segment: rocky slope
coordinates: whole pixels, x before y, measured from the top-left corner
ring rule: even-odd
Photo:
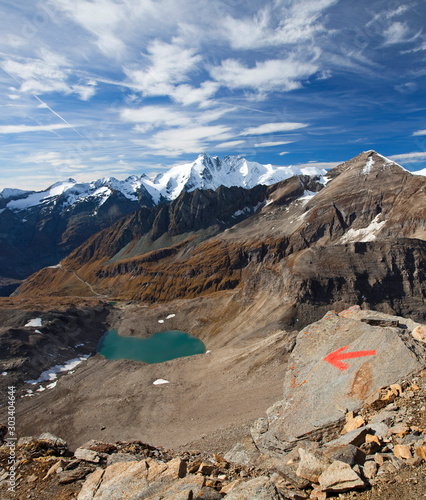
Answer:
[[[371,150],[362,154],[329,172],[329,181],[323,189],[310,178],[295,177],[264,189],[250,190],[246,197],[236,196],[234,204],[224,205],[222,199],[235,196],[224,188],[214,193],[197,191],[180,195],[169,207],[160,207],[154,212],[141,211],[91,238],[61,263],[66,269],[74,271],[98,293],[121,299],[135,299],[150,303],[198,297],[227,290],[238,290],[240,300],[249,301],[259,294],[280,294],[287,327],[295,325],[297,320],[308,322],[320,317],[330,307],[344,307],[356,303],[390,312],[424,318],[425,292],[426,179],[413,175]],[[23,283],[18,293],[25,295],[93,295],[92,291],[61,269],[44,269]],[[233,226],[236,214],[246,215],[245,220]],[[258,207],[254,214],[248,210],[253,207]],[[259,207],[263,195],[265,203]],[[226,209],[218,212],[216,206]],[[251,200],[246,209],[247,198]]]
[[[206,447],[202,452],[169,450],[135,441],[110,444],[94,440],[82,442],[71,452],[65,441],[48,433],[43,433],[37,438],[21,437],[16,447],[17,465],[16,495],[20,497],[53,499],[60,498],[98,499],[137,498],[173,500],[199,498],[207,500],[219,498],[257,500],[302,499],[323,500],[327,498],[384,500],[421,498],[425,490],[426,430],[424,403],[426,392],[425,354],[426,327],[406,319],[353,307],[338,313],[330,310],[323,319],[300,330],[286,363],[283,400],[273,404],[251,427],[251,437],[236,445],[226,453],[214,453]],[[6,444],[0,448],[0,491],[6,496],[9,483],[6,470],[11,448]],[[7,429],[2,427],[2,439],[7,439]],[[356,351],[356,356],[343,356]],[[176,421],[168,425],[178,426]]]

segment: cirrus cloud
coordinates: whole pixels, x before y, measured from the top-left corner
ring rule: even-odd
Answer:
[[[251,127],[247,128],[243,131],[241,135],[258,135],[271,134],[277,132],[287,132],[307,127],[308,125],[307,123],[293,122],[274,122],[272,123],[266,123],[256,127]]]

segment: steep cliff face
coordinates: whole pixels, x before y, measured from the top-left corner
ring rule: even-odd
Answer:
[[[231,289],[241,289],[242,297],[260,293],[282,294],[284,302],[293,304],[293,312],[288,320],[291,325],[304,314],[305,320],[314,319],[332,304],[348,305],[362,303],[404,314],[424,315],[425,287],[426,179],[411,174],[398,165],[370,150],[329,171],[327,185],[322,189],[314,179],[298,176],[269,187],[260,186],[248,191],[237,188],[184,193],[168,206],[160,206],[150,211],[145,209],[94,236],[62,262],[66,269],[75,271],[99,293],[120,298],[130,298],[148,302],[167,301],[179,298],[190,298]],[[47,269],[30,278],[19,290],[23,295],[72,293],[73,285],[60,269]],[[75,290],[82,294],[81,281]],[[87,287],[86,294],[93,294]]]

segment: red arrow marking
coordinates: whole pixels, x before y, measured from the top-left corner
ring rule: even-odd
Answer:
[[[349,368],[348,364],[341,362],[341,360],[367,356],[376,355],[376,350],[364,351],[349,352],[345,353],[342,352],[350,346],[345,346],[327,355],[324,359],[326,361],[341,371],[343,371]]]

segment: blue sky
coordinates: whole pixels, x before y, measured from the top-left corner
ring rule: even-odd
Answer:
[[[372,148],[412,170],[426,168],[426,0],[401,1],[295,0],[40,0],[1,0],[0,29],[0,133],[1,149],[0,188],[41,189],[56,181],[71,177],[83,181],[104,177],[159,172],[173,164],[192,160],[202,151],[214,155],[241,154],[250,160],[278,165],[319,164],[327,168]]]

